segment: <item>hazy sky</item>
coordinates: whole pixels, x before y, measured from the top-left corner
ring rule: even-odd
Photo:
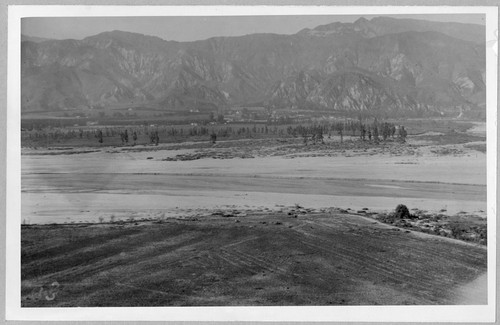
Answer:
[[[23,18],[21,25],[22,33],[26,35],[46,38],[61,39],[80,39],[106,31],[119,30],[133,32],[160,37],[165,40],[188,41],[206,39],[215,36],[237,36],[255,33],[293,34],[305,28],[313,28],[317,26],[338,21],[343,22],[352,22],[358,19],[359,15],[329,15],[321,16],[304,15],[302,16],[245,16],[179,17],[96,17],[90,18],[86,17],[56,18],[49,17],[37,18]],[[480,14],[426,14],[424,15],[386,15],[395,18],[411,18],[447,22],[455,22],[485,24],[484,15]],[[364,15],[368,20],[374,16]]]

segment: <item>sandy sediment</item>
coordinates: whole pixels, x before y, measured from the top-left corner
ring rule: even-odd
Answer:
[[[80,149],[84,153],[72,154],[38,154],[55,151],[25,149],[22,158],[22,218],[27,223],[95,221],[115,213],[136,214],[141,211],[145,214],[176,215],[194,209],[210,209],[231,207],[275,209],[277,205],[287,206],[297,204],[316,209],[334,207],[357,210],[365,207],[375,211],[392,210],[400,202],[411,208],[454,214],[462,211],[486,217],[486,155],[462,145],[441,146],[413,145],[413,138],[408,145],[390,144],[378,147],[337,151],[329,149],[328,145],[313,147],[289,145],[279,147],[282,156],[256,156],[252,158],[213,159],[209,158],[181,161],[165,161],[165,158],[194,154],[206,150],[224,152],[224,150],[272,152],[274,147],[260,147],[257,143],[247,149],[238,146],[240,142],[222,144],[228,148],[186,149],[179,145],[159,149],[154,147],[110,148],[95,150]],[[447,154],[440,154],[440,150],[446,150]]]

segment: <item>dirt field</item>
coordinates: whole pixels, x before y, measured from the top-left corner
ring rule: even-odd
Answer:
[[[486,304],[486,290],[472,295],[469,290],[464,292],[463,287],[486,272],[486,249],[459,241],[402,230],[357,215],[333,213],[312,213],[289,210],[288,213],[235,213],[230,217],[216,214],[202,217],[112,224],[69,226],[25,226],[22,231],[22,306],[165,306],[188,305],[303,305]]]

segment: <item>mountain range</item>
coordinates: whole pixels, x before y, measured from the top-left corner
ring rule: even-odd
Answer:
[[[192,42],[167,41],[157,37],[121,31],[104,32],[81,40],[53,40],[34,38],[23,35],[21,47],[21,86],[22,112],[56,111],[117,105],[130,106],[152,105],[165,110],[212,110],[234,106],[256,105],[274,108],[302,108],[341,111],[362,111],[405,112],[422,110],[469,109],[485,107],[485,27],[480,25],[378,17],[370,20],[361,18],[352,23],[334,23],[303,30],[293,35],[255,34],[236,37],[218,37]]]

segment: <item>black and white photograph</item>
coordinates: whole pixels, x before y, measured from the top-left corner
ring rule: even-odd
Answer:
[[[496,7],[282,7],[117,7],[39,6],[38,12],[26,5],[10,11],[9,50],[8,121],[11,153],[8,200],[7,231],[7,290],[7,311],[24,319],[64,320],[93,306],[89,320],[109,312],[107,320],[154,320],[155,313],[135,313],[145,306],[163,316],[176,313],[171,319],[245,320],[242,307],[249,308],[266,320],[358,320],[418,320],[454,321],[458,318],[481,321],[494,317],[496,232],[496,115],[498,11]],[[408,313],[390,314],[391,308],[408,308]]]

